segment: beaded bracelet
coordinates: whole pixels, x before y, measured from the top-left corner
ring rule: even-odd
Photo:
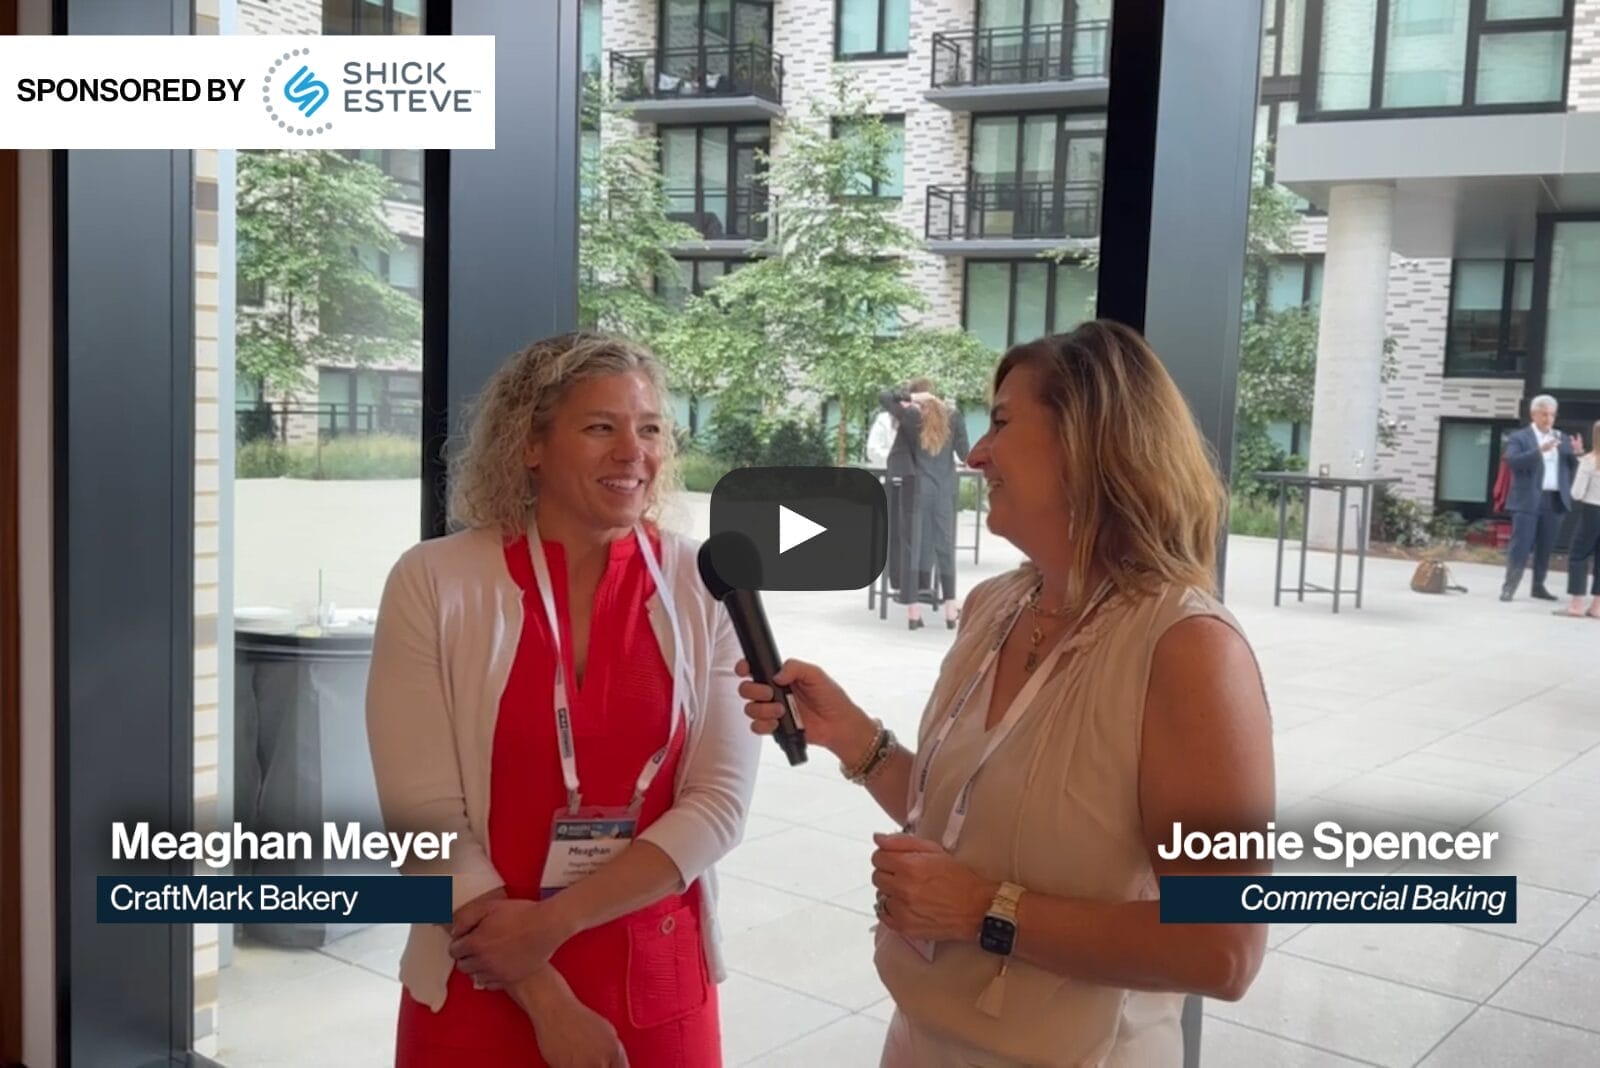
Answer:
[[[849,781],[858,785],[868,785],[887,766],[889,758],[898,748],[893,732],[883,727],[880,721],[872,744],[863,762],[854,769],[846,769],[841,764],[841,770]]]
[[[876,731],[866,753],[858,763],[852,767],[840,761],[840,772],[849,781],[857,783],[876,757],[877,753],[883,742],[886,730],[881,721],[875,719]]]

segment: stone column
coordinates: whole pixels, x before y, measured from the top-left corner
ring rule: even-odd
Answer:
[[[1309,470],[1346,477],[1372,474],[1377,450],[1377,423],[1381,390],[1380,378],[1386,329],[1388,283],[1393,233],[1394,189],[1385,184],[1348,184],[1331,190],[1318,339]],[[1309,537],[1313,547],[1333,548],[1337,529],[1337,494],[1325,492],[1312,495]],[[1358,532],[1353,513],[1346,519],[1346,547],[1353,547]],[[1348,503],[1352,505],[1360,499],[1352,493]]]

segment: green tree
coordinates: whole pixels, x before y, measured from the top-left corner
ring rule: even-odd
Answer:
[[[851,449],[850,428],[874,409],[879,390],[910,375],[930,372],[961,389],[973,387],[967,367],[975,358],[986,373],[990,358],[961,331],[904,326],[928,305],[908,276],[907,253],[921,245],[916,236],[893,217],[899,203],[869,193],[890,180],[891,133],[870,110],[871,99],[847,76],[836,78],[831,95],[811,101],[803,119],[785,124],[785,152],[764,166],[777,209],[764,257],[718,281],[687,314],[696,326],[706,378],[718,382],[719,403],[750,403],[769,416],[788,403],[789,389],[797,384],[839,403],[840,417],[834,447],[836,462],[845,462]],[[849,135],[833,137],[835,124]],[[674,345],[675,359],[686,356]]]
[[[389,254],[401,244],[386,218],[384,202],[393,192],[393,182],[374,165],[325,150],[248,152],[238,155],[238,275],[241,282],[263,289],[263,307],[240,317],[237,329],[238,373],[257,380],[267,389],[297,389],[305,384],[309,369],[321,363],[361,363],[414,355],[421,329],[421,302],[391,286],[360,260],[358,249]]]
[[[672,253],[674,248],[700,239],[693,228],[670,218],[658,161],[657,139],[643,136],[621,111],[614,125],[608,124],[605,137],[599,137],[601,111],[612,110],[602,93],[592,88],[583,94],[584,127],[595,138],[584,152],[580,168],[579,247],[579,321],[583,326],[613,332],[656,347],[677,315],[655,286],[657,278],[681,282],[682,272]]]

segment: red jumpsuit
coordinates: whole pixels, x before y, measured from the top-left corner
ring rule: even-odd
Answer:
[[[656,588],[632,533],[612,543],[607,567],[595,594],[586,667],[581,686],[572,665],[565,558],[559,544],[545,543],[567,668],[576,752],[584,806],[626,807],[641,769],[667,736],[672,679],[645,608]],[[615,1026],[634,1068],[717,1068],[721,1063],[717,998],[703,951],[699,884],[618,920],[581,933],[562,946],[551,960],[581,1001]],[[554,815],[566,805],[553,717],[554,652],[524,537],[505,546],[506,566],[524,593],[524,626],[496,723],[490,780],[489,853],[510,897],[538,899]],[[402,991],[397,1040],[397,1068],[545,1068],[530,1019],[506,992],[475,990],[463,972],[451,973],[445,1003],[437,1015]],[[645,797],[637,829],[641,832],[670,808],[687,728],[680,724],[663,767]]]

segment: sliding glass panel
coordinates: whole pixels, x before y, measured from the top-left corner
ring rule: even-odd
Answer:
[[[980,30],[1024,27],[1026,14],[1026,0],[980,0],[978,7],[978,25]]]
[[[696,49],[700,46],[700,0],[664,0],[662,42],[665,50]]]
[[[1480,38],[1478,69],[1476,84],[1477,102],[1481,104],[1557,102],[1561,100],[1567,59],[1566,31],[1486,34]]]
[[[714,235],[726,235],[728,231],[728,179],[729,175],[728,132],[726,128],[709,128],[702,131],[701,144],[700,180],[702,191],[702,201],[708,224],[715,219]]]
[[[1543,388],[1600,389],[1600,222],[1573,222],[1556,222],[1551,257],[1544,361]]]
[[[1346,0],[1325,6],[1317,90],[1318,105],[1321,110],[1366,110],[1372,106],[1371,92],[1374,58],[1377,0]]]
[[[884,38],[882,44],[883,50],[888,53],[903,53],[909,51],[910,19],[910,0],[884,0]]]
[[[972,177],[975,184],[981,185],[1016,181],[1018,124],[1014,117],[981,117],[973,119],[974,143],[972,162]]]
[[[663,179],[668,201],[668,210],[675,214],[696,212],[697,132],[694,128],[666,128],[661,133],[661,148]]]
[[[1003,351],[1009,344],[1009,320],[1011,263],[969,262],[966,267],[965,328],[974,336],[995,351]]]
[[[1050,329],[1052,333],[1066,333],[1081,323],[1095,317],[1095,305],[1097,289],[1097,277],[1092,269],[1073,263],[1064,263],[1056,267],[1054,316]]]
[[[1470,0],[1391,0],[1382,105],[1390,108],[1451,106],[1463,103]]]
[[[1301,73],[1300,61],[1303,45],[1304,24],[1303,9],[1305,0],[1284,0],[1283,22],[1279,31],[1280,65],[1277,73],[1286,76],[1295,76]]]
[[[1050,265],[1042,262],[1028,262],[1016,264],[1015,310],[1013,333],[1014,341],[1019,343],[1034,340],[1047,334]]]
[[[1488,499],[1488,482],[1487,475],[1492,449],[1493,426],[1487,423],[1446,423],[1441,427],[1438,496],[1440,500],[1456,503],[1486,503]]]

